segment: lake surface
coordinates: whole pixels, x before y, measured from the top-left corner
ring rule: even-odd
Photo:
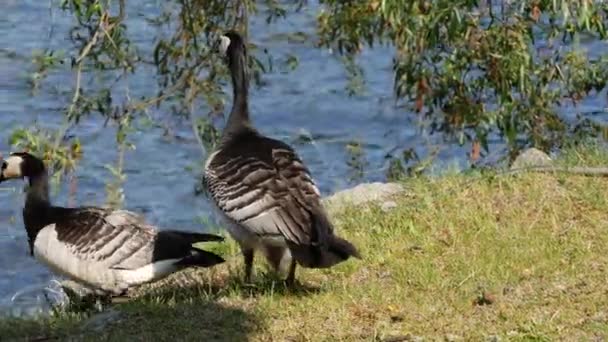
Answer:
[[[467,148],[443,144],[439,138],[421,135],[416,116],[396,107],[392,96],[391,47],[365,51],[360,59],[366,78],[366,89],[363,95],[349,97],[345,91],[346,74],[338,56],[327,50],[314,48],[312,42],[293,43],[277,38],[281,33],[301,31],[314,35],[317,4],[309,0],[309,7],[275,24],[267,25],[263,16],[251,17],[250,38],[278,58],[289,52],[299,58],[299,66],[292,72],[284,73],[279,70],[264,75],[262,88],[252,88],[251,101],[253,121],[262,132],[291,143],[308,165],[324,195],[366,181],[384,181],[388,162],[385,156],[396,148],[415,148],[422,156],[432,147],[440,147],[439,161],[466,166],[465,154]],[[11,150],[7,140],[14,129],[37,124],[42,127],[55,128],[60,127],[63,113],[72,96],[74,72],[67,67],[53,71],[34,95],[27,80],[33,69],[31,62],[33,51],[46,49],[63,50],[73,54],[67,33],[73,23],[71,14],[58,9],[58,3],[39,0],[3,0],[0,16],[0,151],[5,153]],[[194,190],[203,157],[188,123],[171,122],[172,135],[166,137],[161,128],[143,128],[129,135],[128,139],[136,145],[136,150],[126,153],[125,207],[146,215],[149,221],[163,227],[198,231],[210,228],[202,223],[210,218],[206,199],[195,195]],[[21,217],[23,183],[11,182],[0,185],[0,314],[27,315],[49,308],[44,293],[53,298],[58,296],[44,287],[53,287],[55,276],[29,256],[26,236]],[[76,204],[102,205],[106,198],[105,184],[113,178],[106,166],[116,163],[115,126],[104,127],[101,118],[92,117],[83,121],[70,133],[79,137],[84,147],[84,155],[76,174],[77,185]],[[146,19],[160,14],[164,1],[128,1],[127,24],[130,36],[144,55],[150,56],[158,29],[148,25]],[[152,94],[156,88],[154,68],[141,67],[128,81],[133,94]],[[349,157],[346,147],[349,142],[360,142],[363,148],[366,166],[362,177],[355,177],[347,164]],[[605,93],[583,100],[578,112],[599,117],[606,106]],[[67,185],[63,184],[52,194],[57,205],[67,205]],[[606,51],[605,42],[593,42],[592,51]],[[167,117],[153,108],[150,115],[157,118]],[[495,141],[492,146],[494,151],[500,148],[500,141]],[[207,112],[206,108],[197,108],[199,116]],[[569,108],[564,108],[565,115],[569,115]],[[300,136],[313,137],[309,141]]]

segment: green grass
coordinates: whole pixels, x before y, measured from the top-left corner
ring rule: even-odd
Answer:
[[[43,338],[97,340],[167,340],[176,339],[210,341],[385,341],[419,337],[429,340],[484,340],[496,337],[513,341],[589,340],[608,337],[608,220],[607,199],[608,179],[556,174],[533,173],[510,175],[471,172],[465,175],[452,173],[430,178],[422,177],[405,181],[407,192],[395,199],[399,206],[386,214],[377,207],[349,208],[332,215],[338,231],[361,249],[364,259],[348,261],[328,270],[298,269],[300,287],[289,291],[265,271],[262,261],[257,264],[254,287],[241,284],[242,261],[233,242],[222,251],[231,257],[227,263],[213,269],[182,272],[166,280],[143,289],[129,302],[113,306],[123,317],[99,332],[81,328],[88,314],[65,312],[48,319],[0,321],[0,340]],[[607,165],[608,155],[598,149],[590,151],[570,150],[559,162],[565,165]]]

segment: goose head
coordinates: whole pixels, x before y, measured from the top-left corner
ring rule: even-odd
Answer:
[[[43,162],[36,157],[26,152],[15,152],[17,153],[12,153],[5,159],[1,161],[0,168],[0,183],[6,180],[13,179],[17,179],[26,177],[31,178],[45,172],[45,168]]]
[[[246,53],[246,48],[243,37],[237,32],[233,30],[230,30],[221,35],[219,41],[219,51],[227,60],[230,65],[234,57],[237,57]]]

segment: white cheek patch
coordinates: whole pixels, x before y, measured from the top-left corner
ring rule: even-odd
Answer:
[[[231,43],[231,40],[227,37],[222,35],[220,38],[220,50],[222,54],[225,54],[227,50]]]
[[[18,178],[22,176],[21,171],[21,165],[23,161],[22,157],[16,156],[9,156],[9,157],[5,159],[6,165],[7,163],[7,168],[2,171],[4,177],[8,179],[11,178]]]

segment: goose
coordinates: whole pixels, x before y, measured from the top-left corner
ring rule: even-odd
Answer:
[[[121,295],[126,293],[129,288],[160,279],[178,270],[192,266],[210,267],[223,262],[223,258],[217,255],[192,246],[193,243],[208,241],[223,241],[222,237],[210,234],[204,234],[167,230],[160,231],[155,227],[145,222],[144,218],[130,211],[109,209],[97,207],[81,207],[71,208],[52,206],[49,199],[47,171],[42,160],[26,152],[12,153],[1,162],[0,183],[13,179],[29,179],[29,186],[27,190],[23,217],[28,238],[30,254],[53,271],[93,290],[98,294]]]
[[[320,193],[309,171],[293,148],[284,142],[265,136],[256,130],[250,121],[248,103],[248,84],[247,53],[244,40],[238,32],[230,30],[220,37],[218,46],[230,70],[233,90],[233,105],[219,142],[206,160],[202,180],[203,189],[229,233],[238,243],[244,259],[245,269],[245,282],[250,282],[255,251],[261,251],[274,271],[281,271],[282,260],[288,260],[289,267],[285,285],[294,285],[296,264],[309,268],[327,268],[346,260],[350,257],[361,258],[357,248],[349,242],[337,236],[321,201]]]

